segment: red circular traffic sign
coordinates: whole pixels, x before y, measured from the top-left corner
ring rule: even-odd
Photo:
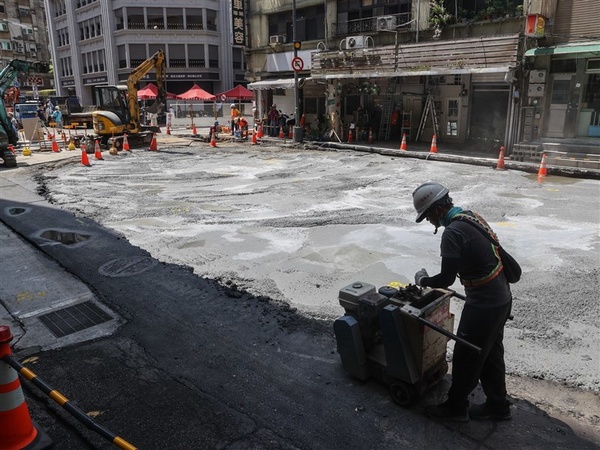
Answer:
[[[302,59],[299,57],[294,57],[291,62],[292,69],[297,72],[302,71],[304,67],[304,63]]]

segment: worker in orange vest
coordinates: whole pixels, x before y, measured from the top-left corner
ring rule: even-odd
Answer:
[[[234,135],[237,128],[237,120],[240,115],[240,111],[237,108],[235,104],[231,104],[230,106],[231,110],[231,134]]]

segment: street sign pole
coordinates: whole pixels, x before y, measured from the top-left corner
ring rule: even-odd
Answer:
[[[294,115],[295,123],[293,133],[293,138],[294,142],[301,143],[303,142],[303,129],[300,125],[300,103],[298,81],[298,70],[294,70],[294,85],[295,107],[295,111]],[[296,25],[296,0],[293,0],[292,5],[292,15],[293,31],[294,53],[294,59],[298,58],[298,53]]]

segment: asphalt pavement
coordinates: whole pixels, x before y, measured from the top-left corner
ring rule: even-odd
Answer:
[[[12,343],[15,358],[73,401],[96,421],[139,448],[154,449],[278,449],[517,448],[598,449],[598,429],[553,416],[526,400],[513,398],[513,421],[503,422],[436,423],[422,416],[423,405],[440,401],[448,380],[409,411],[393,404],[384,385],[374,382],[361,383],[348,377],[340,367],[330,323],[320,323],[302,317],[293,309],[196,276],[190,268],[163,263],[108,229],[48,204],[34,179],[36,169],[52,170],[53,165],[78,163],[80,151],[57,152],[35,152],[29,157],[19,155],[17,169],[0,168],[0,324],[9,325],[15,338]],[[60,449],[115,448],[83,426],[26,381],[21,382],[33,417]],[[80,308],[83,303],[97,314],[77,332],[60,336],[52,311],[65,310],[88,317]],[[434,157],[453,159],[460,163],[493,164],[493,159],[456,154]],[[169,145],[169,139],[196,139],[183,129],[174,136],[160,136],[159,145]],[[369,146],[359,151],[397,151]],[[481,402],[482,392],[476,391],[472,400]],[[182,336],[180,330],[189,328],[189,334]],[[416,157],[432,157],[424,152]]]

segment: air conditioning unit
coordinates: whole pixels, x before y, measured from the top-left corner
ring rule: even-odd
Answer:
[[[376,31],[395,31],[397,26],[397,20],[396,16],[381,16],[376,18]]]
[[[365,36],[354,36],[346,38],[346,45],[347,49],[357,49],[364,48],[366,39]]]
[[[270,44],[282,44],[286,42],[286,37],[283,35],[272,35],[274,36],[270,36]]]
[[[531,70],[530,72],[529,79],[529,83],[545,83],[546,81],[546,71],[544,70]]]
[[[543,84],[530,84],[528,87],[528,97],[543,97],[544,95],[545,89],[545,85]]]

